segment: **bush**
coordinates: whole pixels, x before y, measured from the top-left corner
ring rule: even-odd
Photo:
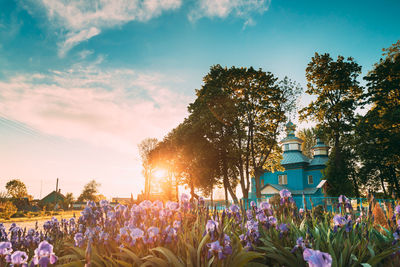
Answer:
[[[12,215],[13,215],[17,212],[17,208],[16,207],[13,203],[9,201],[5,201],[0,203],[0,217],[6,219],[10,219]]]

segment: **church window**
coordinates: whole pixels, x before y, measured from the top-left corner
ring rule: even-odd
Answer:
[[[313,184],[313,177],[314,176],[310,175],[308,177],[308,184]]]
[[[281,185],[287,185],[287,175],[278,175],[278,183]]]

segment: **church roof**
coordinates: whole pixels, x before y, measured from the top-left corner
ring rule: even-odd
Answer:
[[[325,165],[327,164],[329,158],[326,156],[314,156],[314,157],[311,161],[310,165],[308,166],[312,166]]]
[[[285,138],[280,141],[282,143],[288,141],[297,141],[301,143],[303,142],[303,140],[293,135],[289,135],[285,137]]]
[[[310,161],[310,159],[299,151],[285,151],[283,154],[283,158],[281,161],[281,165],[293,164],[298,163],[309,163]]]

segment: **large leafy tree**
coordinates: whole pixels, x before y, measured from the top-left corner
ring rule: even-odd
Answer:
[[[85,185],[83,190],[79,197],[78,196],[78,201],[82,202],[83,201],[97,201],[97,198],[98,188],[100,185],[100,183],[98,183],[94,180],[91,180],[90,182]]]
[[[204,134],[218,152],[223,185],[235,200],[234,185],[239,180],[244,198],[248,198],[248,194],[250,186],[250,177],[254,175],[257,197],[261,198],[261,189],[260,178],[267,168],[273,169],[279,164],[280,150],[277,140],[280,128],[286,119],[285,113],[293,108],[297,94],[300,92],[300,87],[286,78],[280,82],[272,73],[250,68],[223,68],[219,65],[214,65],[205,77],[203,87],[197,91],[197,100],[189,106],[189,111],[197,118],[202,118],[195,120],[201,123]]]
[[[208,195],[216,183],[218,169],[216,163],[216,154],[210,142],[205,138],[193,119],[189,117],[177,127],[170,132],[150,153],[150,162],[153,167],[160,167],[168,170],[174,178],[176,187],[179,184],[186,184],[190,189],[192,197],[198,198],[194,188],[196,188],[202,191],[204,195]]]
[[[156,146],[158,142],[159,141],[155,138],[146,138],[138,145],[139,153],[141,157],[142,161],[142,168],[143,166],[142,172],[145,178],[145,191],[144,193],[146,198],[148,198],[151,190],[151,180],[153,168],[151,166],[149,157],[150,153]]]
[[[365,178],[369,178],[366,182],[373,184],[379,183],[385,194],[394,194],[400,198],[400,187],[399,183],[400,175],[400,77],[400,40],[390,47],[384,50],[384,56],[364,78],[367,82],[367,91],[364,96],[365,103],[370,104],[371,108],[364,117],[360,119],[358,126],[359,145],[358,150],[360,158],[363,164],[362,171]],[[386,183],[389,187],[385,188]]]
[[[26,186],[23,182],[18,179],[15,179],[8,181],[5,187],[7,191],[8,195],[14,198],[20,198],[27,197],[28,195]]]
[[[332,148],[327,168],[324,175],[330,185],[328,193],[333,196],[341,194],[354,195],[354,183],[350,182],[351,166],[350,162],[351,156],[351,150],[348,149],[349,142],[347,137],[354,133],[355,122],[356,122],[354,113],[359,104],[360,97],[362,94],[362,88],[357,80],[358,76],[361,72],[361,67],[350,57],[346,59],[340,55],[334,61],[329,54],[321,54],[315,53],[306,69],[307,87],[306,93],[316,96],[317,98],[300,111],[300,119],[311,119],[317,122],[317,127],[324,135],[328,137]]]

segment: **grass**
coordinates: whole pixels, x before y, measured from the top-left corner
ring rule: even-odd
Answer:
[[[0,223],[13,223],[34,221],[38,221],[42,220],[51,219],[52,217],[56,217],[58,219],[66,218],[66,219],[70,218],[74,216],[79,217],[80,215],[81,210],[70,210],[68,211],[57,211],[49,212],[51,213],[46,215],[32,216],[28,216],[15,218],[5,219],[4,218],[0,219]]]

